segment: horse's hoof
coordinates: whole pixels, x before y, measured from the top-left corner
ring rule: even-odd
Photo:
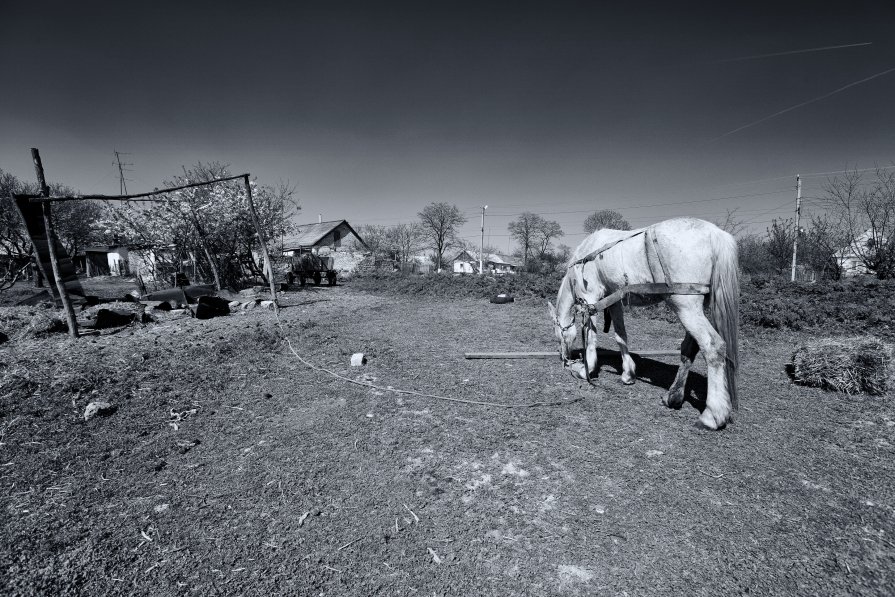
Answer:
[[[662,404],[667,407],[673,409],[678,410],[682,407],[684,400],[684,396],[682,392],[678,393],[667,393],[663,396],[662,400]]]
[[[584,364],[579,362],[569,364],[568,368],[573,378],[582,379],[587,379],[586,369]]]
[[[713,431],[724,429],[728,421],[717,422],[707,408],[699,417],[696,426],[702,429]]]
[[[622,376],[621,381],[623,385],[633,385],[636,381],[634,377],[627,379],[623,377]]]

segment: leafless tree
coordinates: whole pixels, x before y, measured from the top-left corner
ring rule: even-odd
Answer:
[[[767,237],[765,245],[770,264],[777,273],[784,271],[791,263],[794,236],[795,232],[794,227],[794,221],[791,219],[774,219],[767,231]]]
[[[424,234],[434,251],[433,260],[438,270],[442,269],[445,251],[456,243],[458,228],[468,220],[455,205],[440,202],[427,205],[418,215]]]
[[[584,222],[584,231],[588,233],[592,233],[597,230],[605,228],[620,230],[630,230],[631,226],[623,217],[620,213],[612,210],[601,210],[593,213],[586,218]]]
[[[823,278],[840,279],[842,272],[844,254],[841,249],[849,245],[849,236],[842,225],[835,217],[828,214],[812,215],[808,228],[801,237],[800,244],[801,261],[807,264]]]
[[[727,209],[725,217],[714,223],[723,230],[734,236],[738,236],[746,229],[747,225],[743,219],[737,216],[738,207],[733,209]]]
[[[551,245],[551,240],[564,236],[564,233],[559,223],[555,221],[547,221],[545,220],[535,232],[535,238],[538,244],[538,257],[542,259],[550,253]]]
[[[856,169],[828,180],[824,187],[824,200],[848,236],[847,246],[870,272],[882,279],[895,277],[895,171],[877,167],[873,180],[865,183],[861,172]]]
[[[372,253],[374,262],[379,262],[382,258],[393,259],[389,236],[389,228],[386,226],[368,224],[359,226],[357,232]]]
[[[527,264],[530,257],[533,255],[535,248],[538,244],[538,235],[539,231],[543,226],[544,220],[540,215],[530,212],[524,212],[514,221],[507,226],[511,236],[519,246],[520,253],[524,263]]]
[[[395,259],[400,263],[406,263],[410,261],[415,253],[421,248],[424,241],[424,232],[421,224],[415,222],[410,223],[401,223],[390,227],[387,233],[387,237],[395,256]]]

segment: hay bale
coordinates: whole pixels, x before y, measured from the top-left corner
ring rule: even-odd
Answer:
[[[823,339],[809,342],[797,349],[792,358],[792,373],[794,381],[800,384],[853,394],[864,392],[871,395],[883,395],[895,388],[895,348],[875,338],[843,338],[841,339]]]

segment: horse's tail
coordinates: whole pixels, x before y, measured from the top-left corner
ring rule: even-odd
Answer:
[[[714,231],[711,238],[713,265],[711,279],[710,312],[713,325],[724,341],[726,346],[725,375],[731,403],[735,410],[738,406],[737,387],[736,383],[738,360],[739,290],[737,245],[735,240],[729,233],[719,230]]]

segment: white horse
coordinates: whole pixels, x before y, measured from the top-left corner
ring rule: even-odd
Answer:
[[[611,318],[623,363],[622,383],[633,384],[635,379],[635,364],[628,350],[621,298],[629,293],[665,300],[676,313],[686,331],[681,347],[681,363],[674,381],[662,401],[667,407],[678,408],[683,404],[686,380],[695,355],[702,349],[706,359],[708,378],[706,407],[698,419],[708,429],[721,429],[728,423],[737,404],[736,382],[739,290],[736,242],[732,236],[709,222],[692,218],[677,218],[634,231],[600,230],[587,237],[574,251],[558,293],[556,306],[547,302],[564,363],[576,376],[588,379],[597,366],[596,332],[598,313],[604,309]],[[584,363],[570,362],[571,347],[579,333],[576,313],[583,314],[582,329],[586,344]],[[709,313],[708,319],[703,311],[706,305]]]

